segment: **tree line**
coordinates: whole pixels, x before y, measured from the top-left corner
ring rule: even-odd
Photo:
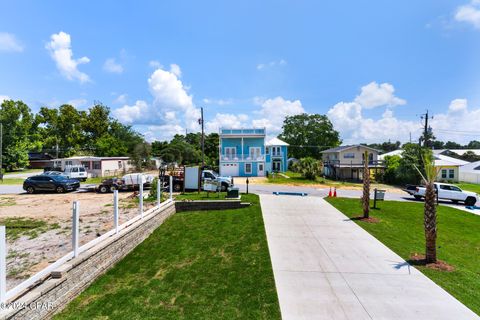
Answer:
[[[6,100],[1,104],[0,113],[0,122],[3,126],[3,136],[2,167],[8,171],[28,167],[29,152],[45,152],[57,157],[67,157],[75,155],[112,156],[123,156],[128,155],[132,157],[134,161],[141,161],[148,156],[150,147],[141,134],[137,132],[130,126],[122,124],[110,115],[110,110],[107,106],[97,103],[86,111],[77,110],[73,105],[65,104],[57,108],[42,107],[35,115],[28,105],[21,101]]]
[[[151,145],[152,151],[152,155],[161,158],[164,162],[171,163],[175,162],[182,165],[200,164],[202,160],[201,141],[201,133],[189,133],[185,135],[177,134],[169,141],[153,141]],[[205,165],[216,169],[218,167],[219,153],[219,137],[218,133],[205,134],[204,149],[204,161]]]

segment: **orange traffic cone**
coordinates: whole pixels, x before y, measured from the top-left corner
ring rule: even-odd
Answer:
[[[337,193],[336,188],[335,186],[334,191],[333,197],[337,197]]]
[[[332,197],[332,193],[331,186],[328,194],[328,197]]]

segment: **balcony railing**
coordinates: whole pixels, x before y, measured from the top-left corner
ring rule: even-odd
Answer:
[[[364,166],[364,160],[358,161],[359,160],[355,161],[342,160],[344,161],[338,160],[327,160],[323,162],[324,166],[345,167],[345,168],[350,167],[357,167]],[[368,166],[371,167],[384,167],[385,165],[385,161],[383,160],[369,160],[368,162]]]
[[[223,135],[265,135],[265,128],[259,128],[255,129],[254,128],[250,129],[220,129],[220,134]]]
[[[223,154],[219,157],[221,161],[265,161],[265,155],[263,154],[258,155],[258,154],[253,155],[251,154]]]
[[[283,158],[283,152],[272,152],[270,153],[272,158]]]

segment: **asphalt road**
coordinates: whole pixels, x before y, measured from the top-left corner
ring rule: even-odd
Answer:
[[[302,186],[292,186],[273,184],[249,184],[249,192],[259,194],[271,194],[274,192],[291,192],[306,193],[310,196],[326,197],[329,192],[329,188],[317,188]],[[406,193],[390,192],[385,193],[385,200],[412,202],[424,202],[421,200],[417,200]],[[337,197],[357,198],[361,198],[363,190],[337,189]],[[480,210],[471,210],[466,208],[464,204],[455,204],[450,201],[444,201],[440,200],[439,204],[456,208],[473,214],[480,215]],[[237,183],[237,185],[240,189],[240,192],[246,192],[246,184]],[[370,195],[372,200],[374,196],[373,190]],[[381,206],[380,202],[379,206]]]
[[[25,192],[22,187],[22,185],[0,185],[0,195],[3,194],[18,194],[25,193]],[[88,184],[81,184],[81,188],[74,192],[88,192],[92,190],[90,189],[96,185]]]
[[[329,188],[316,188],[305,186],[293,186],[274,184],[249,184],[248,188],[250,193],[263,194],[271,194],[274,192],[292,192],[305,193],[309,196],[324,197],[328,196]],[[387,192],[385,196],[385,200],[412,202],[420,202],[409,195],[405,193]],[[362,190],[341,189],[337,189],[337,197],[358,198],[362,197]],[[0,194],[17,194],[25,192],[20,185],[0,185]],[[449,206],[479,215],[480,215],[480,210],[467,210],[463,204],[454,204],[449,201],[440,201],[440,204]],[[77,192],[89,192],[94,185],[90,184],[81,184],[80,188]],[[240,192],[246,192],[246,184],[242,183],[235,184],[240,188]],[[371,193],[371,199],[373,199],[373,190]]]

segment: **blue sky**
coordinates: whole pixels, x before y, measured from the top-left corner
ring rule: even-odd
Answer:
[[[86,109],[96,100],[108,105],[119,120],[133,125],[150,140],[168,138],[177,133],[199,130],[195,121],[200,107],[205,107],[207,131],[215,131],[220,126],[266,126],[271,136],[279,133],[284,116],[302,112],[328,114],[345,143],[396,140],[408,141],[410,133],[417,140],[421,125],[418,115],[428,108],[434,115],[432,126],[438,138],[461,141],[480,139],[480,97],[480,0],[446,1],[427,1],[162,1],[96,1],[68,4],[62,1],[13,1],[0,3],[0,96],[25,100],[35,112],[41,105],[55,106],[70,102],[80,109]]]

